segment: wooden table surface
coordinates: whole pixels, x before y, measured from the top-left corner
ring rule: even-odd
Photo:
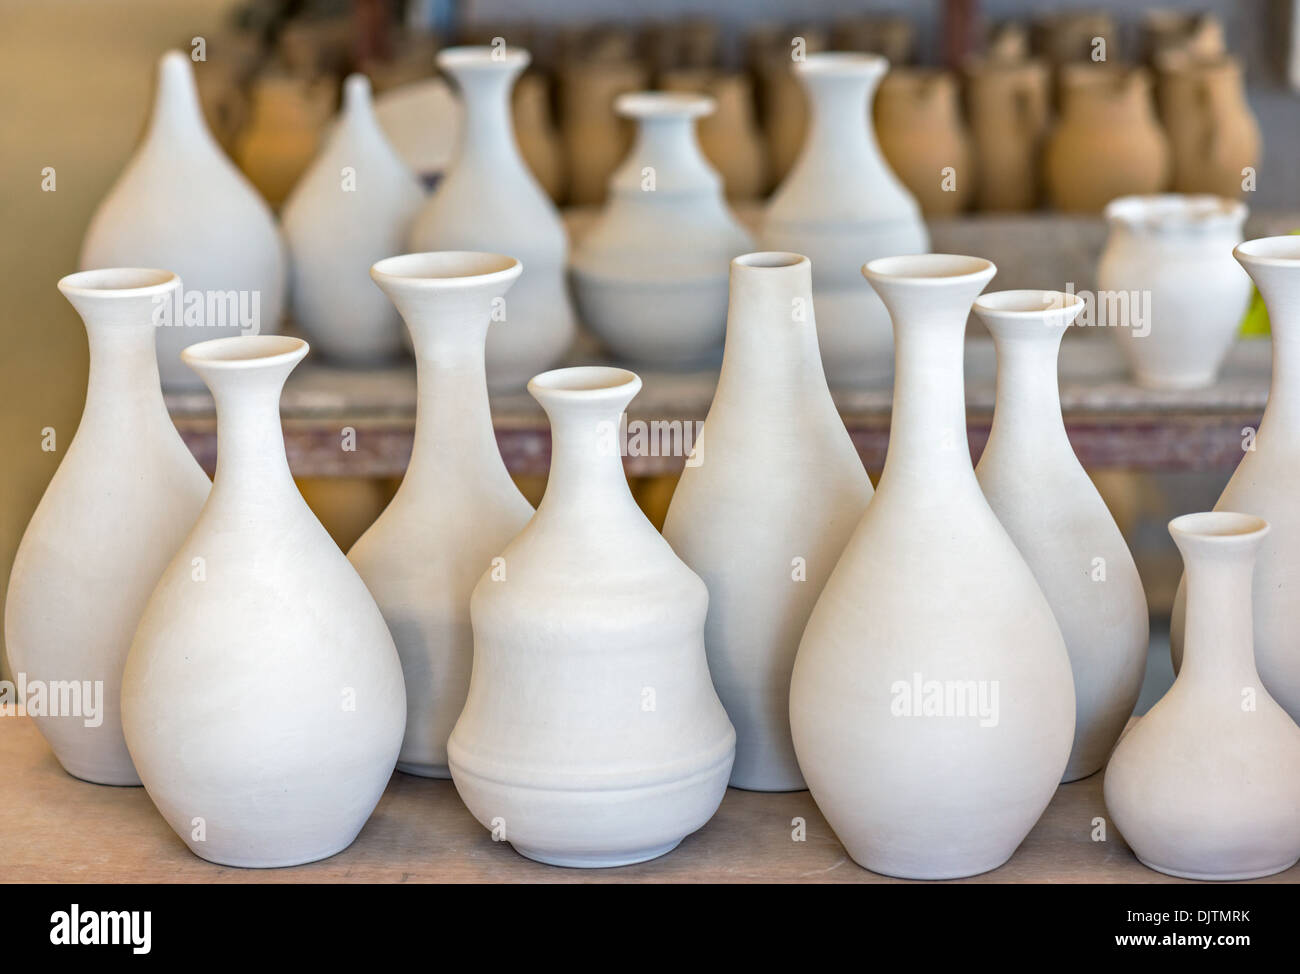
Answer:
[[[862,869],[849,859],[806,792],[767,794],[730,789],[714,819],[668,855],[644,864],[600,870],[582,870],[545,866],[520,857],[505,843],[496,843],[462,806],[452,783],[396,774],[374,814],[352,847],[327,860],[303,866],[270,870],[247,870],[215,865],[195,857],[159,816],[143,789],[98,786],[76,780],[63,771],[29,718],[0,717],[0,771],[6,783],[0,807],[0,880],[7,882],[150,883],[657,882],[898,882]],[[1100,774],[1061,787],[1045,814],[1010,862],[998,870],[960,882],[1162,883],[1179,881],[1142,867],[1113,828],[1108,827],[1108,841],[1092,842],[1093,819],[1104,814]],[[1298,867],[1257,882],[1300,882]],[[791,838],[797,817],[806,822],[806,842]]]

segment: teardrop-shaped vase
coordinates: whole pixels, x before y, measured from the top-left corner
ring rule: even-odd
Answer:
[[[177,272],[187,289],[161,323],[157,335],[159,367],[163,388],[201,389],[201,381],[180,361],[179,350],[196,342],[239,334],[270,334],[278,330],[285,300],[286,260],[284,246],[269,207],[218,146],[204,121],[188,56],[172,50],[160,59],[153,113],[144,140],[94,214],[82,244],[80,266],[84,269],[130,266],[164,266]]]
[[[161,573],[195,522],[211,485],[171,422],[159,386],[153,315],[181,292],[182,281],[170,271],[120,268],[82,272],[64,277],[57,285],[85,322],[90,352],[90,370],[84,411],[76,431],[23,536],[11,571],[5,609],[6,647],[15,680],[26,686],[26,707],[62,765],[74,776],[106,785],[139,785],[123,735],[119,703],[123,669],[138,619]],[[76,701],[74,713],[63,713],[67,701]]]

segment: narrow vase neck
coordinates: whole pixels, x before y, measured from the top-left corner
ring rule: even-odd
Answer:
[[[826,154],[856,159],[866,155],[874,156],[879,154],[873,127],[869,122],[871,99],[879,81],[875,75],[822,75],[815,73],[805,73],[800,76],[809,101],[810,121],[804,152],[816,156]]]
[[[629,156],[638,173],[646,167],[696,170],[707,166],[696,137],[694,117],[689,115],[657,115],[638,119],[637,139]]]
[[[297,493],[287,460],[279,409],[283,375],[278,382],[267,380],[271,377],[253,372],[227,376],[213,389],[217,418],[217,459],[213,496],[245,505],[251,503],[261,504],[287,490]]]
[[[1186,582],[1186,609],[1184,655],[1178,678],[1238,697],[1243,688],[1259,686],[1259,678],[1254,657],[1253,640],[1252,579],[1256,557],[1256,548],[1220,546],[1202,541],[1198,547],[1183,550]]]
[[[86,323],[89,352],[89,371],[83,420],[106,420],[115,424],[123,422],[130,427],[135,420],[168,416],[160,385],[155,338],[155,327],[146,317],[141,323],[133,325]]]
[[[486,311],[473,315],[451,314],[433,315],[410,326],[416,361],[418,397],[414,443],[407,478],[417,481],[425,474],[451,464],[473,477],[483,476],[488,470],[505,475],[504,464],[496,447],[485,373],[485,346],[489,319]]]
[[[1275,435],[1293,440],[1300,435],[1300,320],[1294,320],[1300,313],[1300,299],[1295,304],[1278,308],[1279,313],[1270,315],[1272,354],[1271,381],[1266,408],[1259,432],[1260,441]]]
[[[458,84],[463,100],[459,161],[472,160],[475,165],[514,165],[523,163],[514,136],[510,105],[510,93],[518,68],[502,66],[491,69],[478,68],[451,72]]]
[[[205,121],[195,82],[191,63],[185,55],[177,51],[171,51],[164,55],[159,62],[154,104],[146,138],[149,142],[158,139],[167,140],[169,145],[190,144],[196,139],[205,144],[215,145]]]
[[[729,300],[723,360],[715,399],[744,398],[785,411],[809,404],[796,398],[800,390],[816,389],[825,392],[825,379],[818,346],[811,288],[811,263],[805,258],[790,254],[791,263],[780,265],[772,263],[744,264],[750,256],[731,262]]]
[[[1064,445],[1069,448],[1060,402],[1058,376],[1059,348],[1065,329],[1041,324],[1032,326],[1029,331],[1011,335],[994,332],[997,360],[995,409],[990,437],[1007,437],[1010,441],[1025,444],[1034,450]]]

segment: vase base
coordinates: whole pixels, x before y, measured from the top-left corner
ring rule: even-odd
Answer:
[[[133,769],[129,772],[124,772],[119,769],[106,769],[89,765],[85,765],[63,761],[56,753],[56,758],[67,773],[76,779],[98,785],[118,787],[142,787],[142,782]]]
[[[198,857],[218,865],[248,869],[273,869],[293,867],[327,859],[348,849],[356,839],[355,835],[343,843],[329,846],[323,851],[290,856],[283,859],[265,860],[244,859],[237,856],[215,856],[201,852],[190,845],[190,850]]]
[[[664,845],[634,852],[624,852],[603,854],[583,855],[552,854],[547,852],[525,848],[511,843],[517,853],[531,860],[548,865],[572,868],[607,868],[630,865],[655,859],[672,851],[680,844],[681,838]]]
[[[399,761],[396,764],[396,770],[409,775],[435,779],[450,779],[451,775],[446,764],[438,765]]]
[[[1137,856],[1138,860],[1145,866],[1155,871],[1178,878],[1206,881],[1240,881],[1270,876],[1284,871],[1294,866],[1299,859],[1293,858],[1288,861],[1267,868],[1242,872],[1210,873],[1188,871],[1162,866]]]
[[[911,880],[926,880],[930,881],[959,879],[980,875],[998,869],[1009,861],[1012,855],[1002,855],[995,859],[984,862],[978,861],[970,865],[952,865],[940,863],[932,865],[920,864],[910,865],[903,863],[886,864],[882,863],[873,865],[865,858],[859,859],[850,853],[851,858],[865,869],[883,876]]]
[[[1060,779],[1060,783],[1063,784],[1085,779],[1101,771],[1104,766],[1104,762],[1098,766],[1087,765],[1082,767],[1072,768],[1067,768]]]

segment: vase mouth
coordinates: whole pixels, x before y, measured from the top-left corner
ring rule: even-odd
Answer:
[[[237,336],[214,339],[187,346],[180,353],[182,360],[193,369],[244,369],[270,367],[298,362],[307,354],[310,345],[304,340],[288,336],[259,335],[255,336]]]
[[[540,401],[583,401],[630,400],[641,388],[642,380],[637,374],[629,370],[612,366],[578,366],[550,370],[534,376],[528,383],[528,391]]]
[[[1130,229],[1157,232],[1173,232],[1217,228],[1238,228],[1246,219],[1248,208],[1240,201],[1209,194],[1162,193],[1158,194],[1122,196],[1111,201],[1105,206],[1104,217],[1108,223]]]
[[[991,277],[996,271],[996,266],[989,260],[973,256],[934,253],[877,258],[862,265],[861,272],[869,281],[907,281],[920,285],[928,284],[945,285]]]
[[[1007,319],[1032,319],[1037,320],[1049,315],[1055,317],[1062,312],[1079,312],[1086,304],[1080,295],[1052,290],[1018,289],[986,293],[975,299],[973,307],[976,312]]]
[[[748,268],[769,269],[787,268],[810,264],[809,258],[804,255],[793,252],[765,251],[745,254],[733,258],[732,265]]]
[[[445,48],[438,53],[436,59],[437,65],[444,70],[466,69],[473,70],[513,68],[521,69],[527,67],[531,61],[531,53],[525,49],[517,47],[488,45],[465,45]]]
[[[1232,251],[1239,262],[1284,268],[1300,268],[1300,235],[1280,235],[1253,239],[1240,243]]]
[[[616,113],[622,117],[651,120],[661,118],[684,119],[694,119],[712,114],[716,108],[716,101],[711,96],[698,93],[675,91],[639,91],[621,94],[615,99],[614,106]]]
[[[395,256],[383,259],[372,265],[370,272],[372,279],[379,284],[391,283],[428,289],[455,289],[510,282],[516,279],[522,272],[522,263],[516,258],[496,253],[472,251],[435,251]]]
[[[62,277],[58,282],[57,287],[65,296],[76,295],[91,297],[135,297],[161,294],[180,286],[180,278],[176,273],[164,269],[146,268],[103,268],[76,272]]]
[[[863,52],[845,51],[822,51],[808,54],[803,61],[795,63],[796,71],[803,75],[812,76],[853,77],[881,77],[889,70],[889,60],[881,55]]]
[[[1270,524],[1260,516],[1234,512],[1211,511],[1186,514],[1172,519],[1167,526],[1175,540],[1182,538],[1201,540],[1211,540],[1219,543],[1252,542],[1259,540],[1270,531]]]

